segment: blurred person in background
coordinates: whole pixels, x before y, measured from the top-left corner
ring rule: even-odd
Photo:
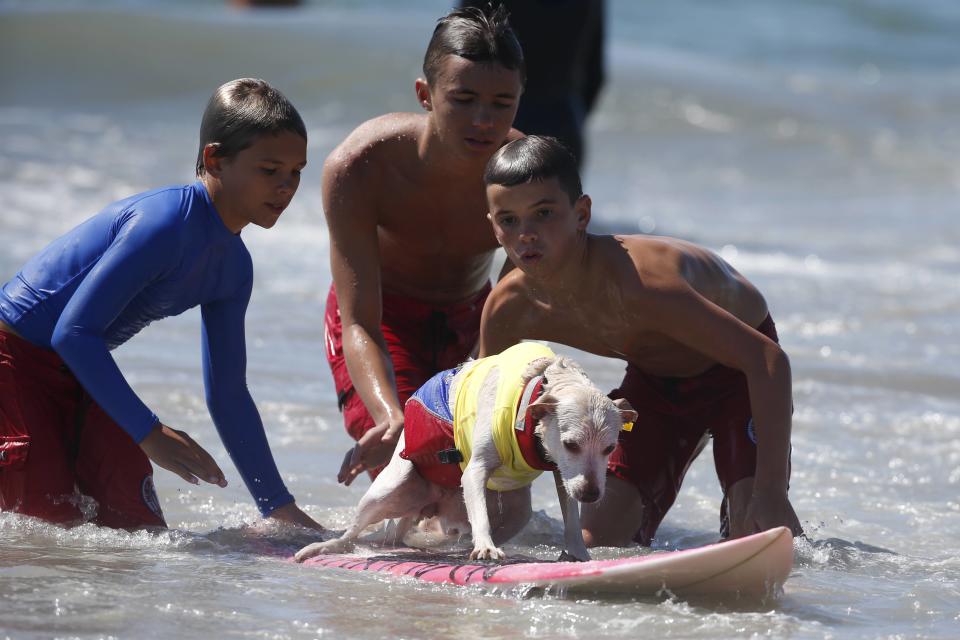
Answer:
[[[573,153],[582,167],[585,156],[583,133],[586,119],[594,107],[604,82],[604,0],[493,0],[463,0],[459,6],[483,7],[492,4],[505,7],[509,14],[509,19],[523,50],[527,73],[527,81],[514,124],[519,131],[529,135],[545,135],[557,138]]]

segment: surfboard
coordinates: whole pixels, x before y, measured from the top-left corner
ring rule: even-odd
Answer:
[[[787,578],[793,566],[792,534],[787,527],[779,527],[746,537],[690,549],[667,552],[655,552],[643,556],[584,562],[537,561],[499,564],[482,564],[476,561],[464,562],[437,557],[424,550],[405,550],[366,557],[351,555],[322,555],[306,560],[303,565],[310,567],[374,572],[434,583],[496,587],[527,586],[576,593],[654,595],[665,589],[677,595],[728,595],[757,596],[776,595]]]

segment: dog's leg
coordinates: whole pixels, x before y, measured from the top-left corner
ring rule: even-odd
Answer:
[[[561,560],[571,559],[581,561],[587,561],[591,559],[584,542],[580,523],[579,510],[579,501],[569,496],[565,488],[559,471],[554,471],[554,477],[564,524],[564,540],[565,548],[560,557]]]
[[[491,528],[488,514],[485,487],[492,473],[500,464],[495,448],[493,461],[485,461],[478,451],[474,451],[470,462],[464,471],[462,478],[462,483],[465,504],[473,538],[474,547],[469,559],[503,559],[506,555],[494,544],[491,534]]]
[[[325,542],[311,544],[298,551],[295,558],[298,563],[316,555],[328,553],[341,553],[351,550],[361,532],[367,527],[388,518],[415,518],[429,501],[432,492],[430,484],[419,475],[411,462],[400,457],[398,453],[404,449],[403,436],[401,435],[394,455],[387,467],[377,477],[359,503],[354,521],[341,537]]]
[[[477,416],[473,431],[472,451],[470,460],[464,470],[461,482],[464,500],[473,538],[474,548],[470,555],[470,559],[501,559],[506,556],[493,542],[486,498],[486,484],[492,474],[502,463],[501,459],[492,438],[491,427],[493,417],[492,410],[500,372],[495,368],[486,376],[479,394]]]

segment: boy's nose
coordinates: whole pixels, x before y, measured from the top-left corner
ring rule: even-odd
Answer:
[[[537,234],[534,228],[530,225],[526,225],[521,227],[519,235],[521,242],[529,243],[535,241],[537,238]]]
[[[474,126],[480,129],[489,129],[493,127],[494,122],[491,110],[487,107],[483,106],[479,106],[474,112],[473,123]]]
[[[295,191],[297,187],[297,183],[295,177],[288,177],[281,180],[278,186],[278,191],[283,194],[286,194]]]

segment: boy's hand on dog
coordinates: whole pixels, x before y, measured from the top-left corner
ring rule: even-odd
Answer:
[[[155,464],[176,474],[191,484],[199,484],[198,478],[221,487],[227,487],[227,482],[223,473],[212,457],[185,432],[173,429],[159,422],[140,444],[141,449]]]
[[[381,467],[388,463],[396,447],[397,442],[403,429],[403,420],[396,422],[386,422],[376,425],[365,433],[353,448],[345,454],[338,476],[338,482],[348,486],[363,472]]]

